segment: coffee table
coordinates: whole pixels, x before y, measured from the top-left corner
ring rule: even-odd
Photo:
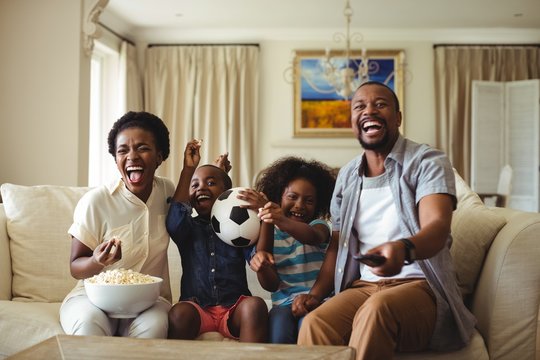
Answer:
[[[353,360],[355,355],[354,349],[344,346],[308,346],[244,343],[232,341],[200,341],[153,339],[140,339],[120,337],[81,336],[57,335],[9,357],[10,360],[39,359],[63,360],[100,359],[176,359],[242,360],[246,359],[269,360],[285,360],[294,359],[303,360],[320,359],[343,360]]]

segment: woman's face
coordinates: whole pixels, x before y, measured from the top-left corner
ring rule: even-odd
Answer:
[[[162,161],[162,155],[157,148],[154,135],[150,132],[140,128],[134,127],[122,130],[117,136],[116,141],[116,148],[115,159],[118,169],[127,188],[140,199],[145,203],[151,193],[155,172]]]

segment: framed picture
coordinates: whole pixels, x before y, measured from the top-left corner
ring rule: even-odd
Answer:
[[[352,78],[349,96],[346,91],[339,91],[339,83],[344,77],[337,77],[333,80],[325,76],[325,57],[330,56],[333,69],[346,71],[347,63],[344,51],[331,51],[327,52],[322,51],[296,51],[294,62],[294,137],[353,137],[350,120],[350,100],[355,90],[362,81],[358,74],[360,67],[360,72],[365,71],[370,80],[383,82],[395,91],[402,106],[403,102],[403,80],[404,50],[382,50],[366,51],[365,55],[368,59],[367,66],[361,62],[362,51],[352,51],[349,60],[349,72]],[[337,87],[333,85],[332,81],[336,81]]]

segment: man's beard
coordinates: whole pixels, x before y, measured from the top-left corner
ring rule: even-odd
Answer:
[[[389,134],[387,130],[387,124],[385,120],[381,118],[375,116],[374,118],[378,120],[382,123],[385,130],[385,132],[383,136],[378,142],[372,143],[367,143],[363,140],[362,135],[363,131],[360,127],[360,133],[358,137],[358,139],[363,149],[367,150],[371,150],[384,149],[387,145],[389,142]]]
[[[358,139],[363,149],[367,150],[371,150],[384,149],[388,143],[389,141],[389,135],[386,131],[383,137],[380,141],[373,143],[366,143],[360,135],[359,139]]]

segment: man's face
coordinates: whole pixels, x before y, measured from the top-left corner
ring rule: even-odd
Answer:
[[[401,124],[401,112],[396,110],[396,105],[390,90],[382,86],[375,84],[361,86],[354,95],[351,102],[351,124],[355,135],[365,150],[372,150],[380,152],[390,151],[399,134],[399,127]]]

